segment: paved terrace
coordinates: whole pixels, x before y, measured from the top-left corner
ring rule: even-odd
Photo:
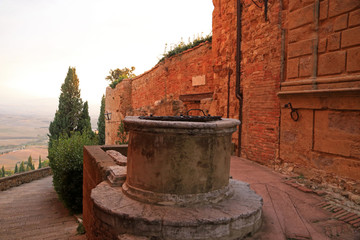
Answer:
[[[265,167],[244,159],[232,157],[231,175],[236,179],[248,182],[255,191],[263,197],[264,203],[263,209],[264,213],[263,225],[259,232],[247,239],[281,240],[294,239],[309,239],[320,240],[325,239],[360,240],[360,217],[328,203],[320,196],[306,189],[284,181],[285,176],[274,172]],[[74,217],[69,215],[68,211],[64,208],[58,199],[52,185],[52,177],[48,177],[0,192],[0,240],[21,239],[85,239],[84,236],[76,236],[77,223]]]
[[[59,200],[52,184],[52,175],[38,180],[28,183],[0,192],[0,240],[17,240],[22,239],[26,240],[65,239],[75,240],[76,239],[84,239],[83,236],[77,236],[76,228],[78,224],[74,216],[71,216]]]

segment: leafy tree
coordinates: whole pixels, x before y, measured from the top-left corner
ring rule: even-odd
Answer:
[[[17,163],[16,163],[14,171],[14,173],[18,173],[19,172],[18,168]]]
[[[23,165],[25,165],[23,161],[22,161],[19,168],[19,173],[24,172],[25,172],[25,166]]]
[[[41,156],[39,156],[39,158],[38,169],[41,169],[42,167]]]
[[[117,68],[117,69],[114,70],[110,69],[109,74],[105,79],[109,81],[110,81],[109,87],[115,88],[117,84],[121,82],[124,79],[131,78],[137,76],[132,72],[136,69],[135,68],[133,65],[130,69],[126,67],[122,69]]]
[[[42,168],[47,167],[50,165],[49,162],[49,160],[47,159],[43,161],[42,164]]]
[[[97,139],[89,137],[91,134],[76,132],[69,137],[67,134],[62,134],[58,140],[54,140],[49,152],[50,166],[53,172],[53,185],[61,200],[64,202],[65,206],[75,213],[82,211],[82,191],[83,169],[83,145],[92,145],[97,144]]]
[[[59,98],[59,102],[58,109],[55,114],[54,120],[50,123],[49,130],[49,148],[50,150],[53,140],[58,139],[61,134],[64,133],[70,136],[70,133],[76,130],[79,122],[83,106],[79,88],[79,80],[76,74],[76,69],[69,67],[67,75],[64,82],[61,87],[61,93]]]
[[[101,102],[100,112],[97,124],[98,128],[99,140],[99,145],[104,145],[105,143],[105,97],[103,94]]]
[[[83,108],[80,117],[79,122],[77,127],[77,131],[81,132],[82,133],[86,132],[88,133],[92,133],[91,122],[90,116],[89,115],[88,106],[88,102],[86,101],[83,106]]]
[[[1,177],[5,177],[5,171],[4,166],[2,166],[1,171]]]

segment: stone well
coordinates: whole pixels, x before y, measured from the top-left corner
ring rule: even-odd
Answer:
[[[144,120],[137,117],[126,117],[124,121],[126,128],[129,132],[129,140],[127,156],[127,170],[126,181],[122,186],[114,184],[114,181],[103,181],[90,192],[94,207],[94,215],[106,231],[103,236],[111,236],[115,239],[177,239],[240,239],[258,230],[261,224],[262,208],[262,198],[250,189],[248,184],[234,180],[229,180],[231,147],[231,136],[241,122],[233,119],[225,119],[208,122],[189,122]],[[114,179],[114,170],[110,176]]]

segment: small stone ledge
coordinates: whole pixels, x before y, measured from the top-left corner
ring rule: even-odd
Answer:
[[[127,157],[120,153],[120,152],[113,150],[107,150],[106,153],[114,160],[117,165],[122,166],[126,166],[127,164]]]
[[[30,171],[12,175],[13,176],[3,177],[5,178],[0,178],[0,191],[3,191],[13,187],[19,186],[19,185],[33,181],[48,176],[52,175],[52,171],[50,167],[46,167],[39,169]]]
[[[111,186],[117,187],[118,186],[122,186],[126,179],[127,170],[126,166],[110,166],[109,169],[110,169],[110,173],[107,178],[111,184]]]

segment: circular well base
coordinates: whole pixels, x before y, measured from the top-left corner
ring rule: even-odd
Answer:
[[[108,235],[110,231],[114,238],[122,234],[128,234],[149,237],[156,237],[160,239],[220,239],[224,240],[239,239],[256,232],[261,227],[262,207],[262,198],[249,188],[249,184],[235,180],[230,180],[229,186],[233,189],[234,195],[217,203],[196,204],[183,207],[177,206],[163,206],[150,204],[137,201],[125,195],[122,191],[121,187],[112,187],[105,181],[92,190],[91,197],[94,203],[94,210],[99,226],[104,225]],[[100,228],[97,233],[101,232]]]

